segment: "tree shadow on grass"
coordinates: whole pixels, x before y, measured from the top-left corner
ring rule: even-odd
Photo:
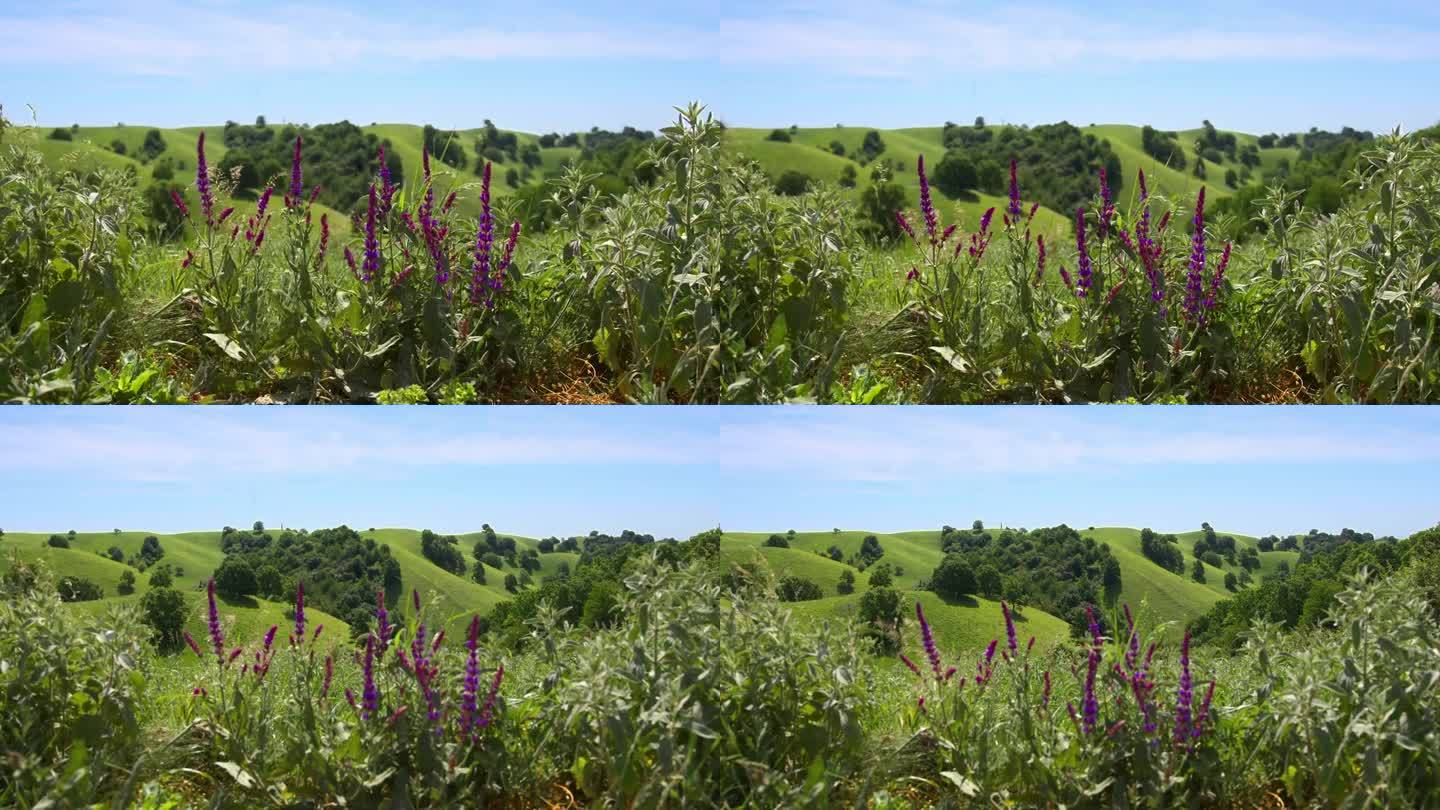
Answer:
[[[253,596],[238,596],[219,594],[217,591],[217,600],[228,607],[240,607],[254,609],[259,607],[258,601]]]
[[[948,606],[960,606],[974,608],[979,606],[979,601],[973,596],[967,594],[957,598],[944,596],[935,594],[938,599]]]

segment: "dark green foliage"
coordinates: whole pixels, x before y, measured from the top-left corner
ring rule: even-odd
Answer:
[[[65,536],[53,534],[48,538],[47,543],[50,547],[59,548],[69,548],[70,546],[69,540]]]
[[[1189,163],[1178,141],[1177,133],[1159,131],[1147,125],[1142,130],[1142,149],[1149,155],[1161,163],[1177,170],[1184,170]]]
[[[111,149],[115,154],[123,156],[127,153],[127,148],[124,142],[118,139],[112,140]]]
[[[145,623],[153,632],[156,645],[163,650],[179,650],[184,642],[182,636],[186,615],[186,603],[183,595],[171,587],[152,587],[142,599],[143,618]]]
[[[976,580],[977,592],[984,597],[995,600],[1001,596],[1003,585],[1002,579],[1000,574],[993,564],[987,562],[979,567],[976,572]]]
[[[454,168],[464,170],[468,164],[468,159],[459,133],[452,131],[438,131],[434,126],[427,124],[422,128],[422,137],[423,147],[428,150],[432,157]]]
[[[1226,572],[1224,578],[1224,587],[1231,592],[1238,590],[1238,579],[1233,572]]]
[[[859,620],[866,625],[866,636],[870,641],[876,653],[882,655],[894,655],[900,649],[900,629],[903,623],[905,609],[899,592],[890,588],[875,588],[866,591],[860,598],[859,613]]]
[[[165,552],[157,537],[151,534],[143,539],[141,547],[132,564],[142,565],[148,568],[163,558]]]
[[[857,186],[858,177],[856,169],[853,164],[847,164],[841,171],[840,177],[838,183],[841,188],[852,189]]]
[[[981,129],[951,125],[944,130],[946,157],[936,169],[936,173],[955,174],[944,181],[949,187],[954,179],[968,181],[973,167],[974,183],[963,188],[943,191],[952,196],[976,188],[990,194],[1002,195],[1008,192],[1008,169],[1011,158],[1018,160],[1022,197],[1027,204],[1036,201],[1056,211],[1070,211],[1087,204],[1095,190],[1099,169],[1106,168],[1112,188],[1118,191],[1125,182],[1120,161],[1108,142],[1083,133],[1073,125],[1062,122],[1029,128],[1007,127]]]
[[[622,587],[617,581],[606,580],[597,583],[588,593],[581,611],[580,624],[586,627],[604,627],[611,626],[617,621],[621,614],[620,610]]]
[[[847,595],[854,592],[855,576],[853,572],[848,568],[841,573],[839,582],[837,585],[837,592],[841,595]],[[874,574],[872,574],[872,587],[873,581]]]
[[[226,528],[222,533],[222,547],[226,552],[225,562],[244,561],[253,572],[271,566],[281,573],[283,594],[292,594],[296,583],[304,581],[307,604],[343,619],[354,626],[352,619],[373,613],[377,593],[383,591],[391,602],[401,592],[401,566],[391,555],[388,545],[378,544],[371,538],[362,538],[355,530],[341,526],[312,532],[287,530],[273,538],[268,533]]]
[[[258,591],[258,583],[254,570],[249,562],[242,557],[228,556],[215,571],[214,576],[217,592],[227,597],[238,598],[256,595]]]
[[[52,140],[68,141],[72,141],[72,134],[70,130],[61,128],[56,128],[49,133],[48,138]]]
[[[114,561],[119,562],[123,562],[125,558],[123,550],[116,546],[112,545],[107,551],[105,556]]]
[[[152,128],[147,131],[137,155],[142,162],[147,162],[156,158],[167,150],[167,145],[160,131]]]
[[[838,562],[843,559],[843,552],[837,545],[832,545],[827,549],[826,556],[833,560]]]
[[[846,153],[845,147],[842,142],[838,141],[832,141],[829,148],[833,155],[843,157]]]
[[[870,241],[880,243],[892,243],[899,240],[901,233],[900,227],[896,220],[895,212],[904,209],[907,204],[907,196],[904,188],[893,182],[875,183],[860,195],[860,230]]]
[[[932,573],[930,584],[931,590],[946,599],[959,600],[976,593],[978,585],[973,569],[962,553],[950,553]]]
[[[505,590],[513,594],[518,592],[519,588],[518,580],[514,574],[506,574],[503,583]]]
[[[790,546],[788,540],[783,536],[776,534],[772,534],[767,539],[765,543],[765,547],[784,548],[789,548]]]
[[[767,137],[767,141],[788,143],[791,142],[791,137],[789,132],[779,129],[774,129]]]
[[[1258,540],[1257,543],[1258,550],[1262,552],[1269,552],[1275,550],[1275,546],[1279,539],[1273,536],[1268,536]]]
[[[168,588],[173,584],[173,576],[168,565],[157,566],[150,570],[149,582],[151,589]]]
[[[121,595],[128,595],[134,592],[136,579],[134,571],[126,570],[121,575],[117,588],[117,592]]]
[[[864,137],[859,152],[862,164],[870,162],[874,160],[885,151],[886,146],[879,132],[875,130],[869,130]]]
[[[783,577],[780,581],[777,588],[777,595],[780,601],[787,602],[809,601],[823,598],[824,594],[822,589],[816,582],[794,575]]]
[[[862,542],[853,564],[862,571],[872,565],[884,555],[884,550],[875,535],[867,535]]]
[[[1141,549],[1143,555],[1161,567],[1178,574],[1184,571],[1184,555],[1178,544],[1178,539],[1172,534],[1158,535],[1148,528],[1141,530]]]
[[[65,602],[78,602],[99,600],[103,597],[103,592],[99,585],[88,578],[76,576],[64,576],[57,582],[57,590],[61,600]]]
[[[775,184],[776,192],[784,196],[799,196],[804,194],[811,186],[813,179],[805,173],[795,170],[788,170],[777,179]]]
[[[973,161],[962,153],[956,151],[948,153],[935,168],[932,180],[936,188],[948,197],[957,198],[979,187],[979,174]]]
[[[1203,584],[1206,582],[1206,573],[1203,561],[1198,558],[1194,560],[1191,570],[1191,577],[1193,581]]]
[[[1363,568],[1382,576],[1399,569],[1408,551],[1424,543],[1427,535],[1424,531],[1401,543],[1392,538],[1379,538],[1347,529],[1339,534],[1313,532],[1308,535],[1309,545],[1294,568],[1283,562],[1277,567],[1277,575],[1266,579],[1258,586],[1242,590],[1234,597],[1221,601],[1192,623],[1191,628],[1197,638],[1229,646],[1239,646],[1245,632],[1259,619],[1275,622],[1286,628],[1314,625],[1326,616],[1348,578]]]
[[[889,565],[880,565],[874,567],[871,571],[868,578],[868,582],[871,588],[881,588],[888,587],[893,583],[893,577]],[[848,570],[844,573],[849,574]]]
[[[454,536],[441,536],[428,529],[421,532],[421,551],[424,556],[439,567],[458,576],[464,576],[466,566],[463,553],[459,550],[458,539]]]
[[[280,128],[246,126],[228,122],[222,136],[229,150],[219,162],[220,171],[227,174],[234,168],[241,168],[236,191],[257,193],[272,182],[279,182],[276,188],[281,191],[285,186],[282,178],[288,174],[295,137],[303,136],[305,185],[308,190],[319,184],[321,188],[320,201],[343,211],[351,210],[367,194],[371,180],[378,172],[378,152],[382,141],[347,121],[298,129],[292,126]],[[402,185],[405,180],[399,154],[387,149],[387,159],[395,185]]]

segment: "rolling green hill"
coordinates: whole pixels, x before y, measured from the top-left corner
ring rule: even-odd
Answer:
[[[765,546],[769,533],[726,533],[721,542],[721,556],[732,563],[761,564],[775,577],[800,576],[821,586],[824,598],[790,605],[796,616],[808,620],[854,620],[870,576],[848,565],[869,531],[797,532],[786,549]],[[943,558],[938,530],[875,534],[885,552],[881,560],[897,570],[892,587],[902,592],[908,610],[920,600],[948,652],[973,651],[1004,632],[998,603],[981,598],[950,604],[920,589]],[[1141,555],[1138,529],[1102,527],[1079,532],[1107,545],[1122,565],[1122,599],[1155,621],[1183,624],[1228,595],[1222,582],[1226,572],[1240,573],[1239,567],[1207,568],[1207,583],[1194,583],[1188,573],[1194,542],[1204,535],[1198,531],[1177,534],[1188,565],[1184,576],[1167,571]],[[461,632],[472,614],[485,614],[512,595],[503,587],[506,574],[520,575],[520,568],[487,568],[485,585],[443,570],[421,555],[419,530],[384,528],[361,531],[360,535],[388,545],[401,567],[404,593],[419,589],[429,609],[452,633]],[[137,574],[134,594],[117,594],[121,576],[130,567],[103,555],[112,546],[118,546],[128,559],[139,551],[146,532],[78,533],[68,549],[48,547],[44,533],[8,533],[0,541],[0,567],[8,566],[12,554],[26,561],[42,561],[60,576],[77,575],[93,580],[105,591],[103,600],[73,605],[76,610],[102,611],[115,604],[138,603],[149,587],[148,574]],[[157,535],[165,552],[162,562],[182,569],[174,586],[188,596],[190,614],[187,627],[198,639],[205,634],[204,582],[223,559],[219,531]],[[225,603],[225,621],[240,638],[258,638],[270,624],[286,625],[288,605],[260,600]],[[1035,635],[1041,643],[1062,642],[1069,632],[1065,622],[1034,607],[1025,610],[1021,636]],[[558,573],[562,564],[575,568],[579,553],[553,552],[540,555],[541,569],[534,577],[537,582]],[[1282,561],[1294,565],[1299,555],[1296,551],[1263,552],[1257,577],[1273,574]],[[337,641],[348,636],[348,625],[315,610],[311,623],[324,622]],[[457,536],[468,567],[475,565],[470,549],[481,533]],[[845,571],[855,574],[854,593],[841,595],[836,587]],[[536,539],[501,534],[513,538],[520,549],[538,548]],[[1254,537],[1232,534],[1240,548],[1255,546]],[[831,545],[841,549],[842,562],[825,555]],[[907,647],[919,641],[909,629],[904,635]]]

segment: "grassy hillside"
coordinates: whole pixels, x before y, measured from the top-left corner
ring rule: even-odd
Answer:
[[[869,575],[846,564],[870,531],[797,532],[787,549],[764,546],[768,533],[726,533],[720,546],[723,559],[738,563],[762,562],[776,578],[792,575],[816,582],[826,594],[823,599],[792,605],[795,615],[806,620],[853,621],[862,595],[869,587]],[[1106,527],[1079,532],[1107,545],[1122,565],[1122,600],[1157,621],[1183,624],[1228,595],[1223,585],[1224,574],[1241,568],[1206,566],[1207,583],[1195,583],[1187,573],[1199,531],[1177,534],[1187,562],[1187,572],[1181,576],[1161,568],[1141,555],[1138,529]],[[947,604],[933,594],[918,590],[942,559],[939,531],[875,533],[885,553],[881,560],[900,570],[891,586],[903,592],[907,605],[921,601],[949,651],[974,650],[1004,632],[998,604],[984,599]],[[503,588],[506,574],[520,575],[521,568],[487,568],[484,586],[439,568],[421,554],[419,529],[380,528],[359,533],[387,545],[401,566],[404,592],[419,589],[431,611],[452,632],[461,632],[473,613],[484,614],[512,596]],[[137,553],[147,532],[78,533],[67,550],[47,546],[45,533],[9,533],[0,542],[0,568],[8,565],[12,554],[26,561],[42,561],[59,575],[81,575],[99,584],[106,595],[99,601],[74,605],[78,611],[103,611],[116,604],[138,603],[149,587],[148,574],[137,574],[134,594],[122,596],[116,593],[122,573],[132,569],[103,555],[113,544],[128,557]],[[204,582],[222,561],[219,531],[157,535],[166,554],[161,562],[181,568],[174,587],[187,594],[190,608],[189,630],[199,638],[206,632]],[[258,638],[270,624],[287,625],[286,606],[258,599],[225,604],[225,622],[244,638]],[[1064,640],[1068,631],[1064,621],[1031,607],[1025,613],[1021,636],[1033,634],[1046,643]],[[580,559],[577,553],[554,552],[540,555],[541,571],[533,575],[536,582],[557,574],[563,563],[573,569]],[[1255,578],[1273,574],[1282,561],[1294,566],[1298,551],[1261,552],[1262,567]],[[311,622],[324,622],[337,640],[348,636],[348,625],[315,610]],[[458,536],[468,567],[475,564],[470,551],[480,532]],[[855,592],[843,596],[835,588],[846,570],[855,574]],[[538,546],[534,538],[511,536],[521,550]],[[1231,533],[1240,548],[1255,546],[1256,538]],[[832,545],[841,549],[842,562],[824,555]],[[911,645],[913,632],[906,630],[906,644]]]

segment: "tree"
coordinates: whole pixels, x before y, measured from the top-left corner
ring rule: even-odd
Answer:
[[[217,592],[228,597],[245,597],[255,595],[258,591],[258,584],[254,571],[249,562],[242,558],[228,555],[214,574]]]
[[[620,588],[615,582],[607,580],[599,583],[590,589],[581,612],[581,625],[588,627],[608,627],[613,625],[618,617],[621,602],[620,598],[621,594]]]
[[[978,593],[988,598],[997,598],[1001,596],[1003,585],[1001,576],[998,570],[993,564],[985,563],[976,572],[976,585]]]
[[[1267,536],[1257,541],[1257,546],[1260,552],[1270,552],[1274,550],[1278,538],[1271,536]]]
[[[866,591],[861,597],[859,614],[862,621],[867,623],[900,626],[903,617],[899,592],[889,588],[877,588]]]
[[[779,129],[774,129],[767,137],[767,141],[788,143],[792,140],[789,132]]]
[[[790,546],[787,539],[777,534],[771,534],[765,543],[765,547],[784,548],[789,548]]]
[[[1203,584],[1206,582],[1205,564],[1198,558],[1194,561],[1191,571],[1191,577],[1195,582]]]
[[[154,128],[147,130],[141,146],[137,153],[142,162],[148,162],[166,151],[167,145],[160,131]]]
[[[72,134],[70,130],[61,128],[57,128],[52,130],[48,137],[53,140],[68,141],[72,141]]]
[[[1238,579],[1233,572],[1226,572],[1224,579],[1224,587],[1229,591],[1233,592],[1238,590]]]
[[[798,576],[791,576],[782,577],[777,588],[777,593],[780,601],[785,602],[811,601],[822,598],[824,594],[820,586],[814,582]]]
[[[1235,188],[1239,186],[1239,177],[1237,171],[1233,169],[1227,169],[1225,176],[1225,182],[1228,187]]]
[[[1122,588],[1122,572],[1118,560],[1110,555],[1106,560],[1103,571],[1102,584],[1107,602],[1112,604],[1119,598]]]
[[[169,588],[173,583],[173,578],[169,566],[156,566],[151,570],[149,578],[149,584],[152,589],[161,588]]]
[[[871,588],[884,587],[888,587],[892,584],[893,578],[888,565],[881,565],[874,568],[871,572],[868,581]]]
[[[87,578],[76,576],[65,576],[58,581],[57,588],[60,598],[64,602],[71,602],[94,601],[102,598],[103,594],[102,590],[98,584]]]
[[[801,196],[809,189],[813,179],[805,173],[795,170],[786,170],[775,183],[776,192],[784,196]]]
[[[966,559],[958,554],[949,554],[933,572],[931,578],[931,589],[944,598],[955,600],[974,594],[977,590],[977,583],[975,575]]]
[[[1304,199],[1304,204],[1306,208],[1328,216],[1337,212],[1344,203],[1344,190],[1339,180],[1331,177],[1317,177],[1312,181]]]
[[[142,620],[153,630],[156,644],[161,650],[170,650],[179,649],[183,643],[183,631],[186,613],[186,603],[183,595],[169,587],[152,588],[142,599]]]
[[[843,551],[836,545],[831,545],[825,554],[831,559],[838,562],[843,559]]]
[[[421,549],[423,556],[441,568],[458,576],[463,576],[467,567],[464,558],[458,547],[458,538],[451,536],[441,536],[428,529],[421,532]]]
[[[124,551],[117,546],[113,545],[106,551],[106,556],[110,559],[117,562],[123,562],[124,558]]]
[[[485,565],[482,560],[477,559],[472,571],[472,579],[478,584],[482,585],[486,584],[486,576]]]
[[[53,534],[48,538],[47,543],[50,547],[59,548],[69,548],[70,546],[69,540],[65,536]]]
[[[504,581],[504,586],[507,591],[511,593],[516,593],[518,590],[518,580],[514,574],[506,574]]]
[[[934,169],[933,184],[945,195],[952,198],[957,198],[970,191],[977,189],[979,184],[978,170],[973,162],[961,152],[949,152]]]
[[[117,592],[121,595],[133,594],[136,580],[134,572],[130,570],[125,570],[121,575],[117,588]]]
[[[870,130],[865,135],[860,148],[860,152],[863,158],[862,163],[872,161],[885,151],[886,146],[879,132],[875,130]]]
[[[847,595],[854,592],[855,574],[848,568],[841,572],[839,584],[837,586],[837,592],[842,595]],[[872,575],[872,584],[873,582],[873,573]]]
[[[841,187],[852,189],[857,186],[858,178],[856,169],[853,164],[846,164],[841,171],[840,177],[838,182]]]
[[[256,574],[257,592],[267,598],[278,599],[286,596],[285,589],[280,572],[273,564],[267,563],[260,567]]]
[[[834,155],[842,157],[846,155],[846,150],[844,144],[837,140],[831,142],[829,149]]]

